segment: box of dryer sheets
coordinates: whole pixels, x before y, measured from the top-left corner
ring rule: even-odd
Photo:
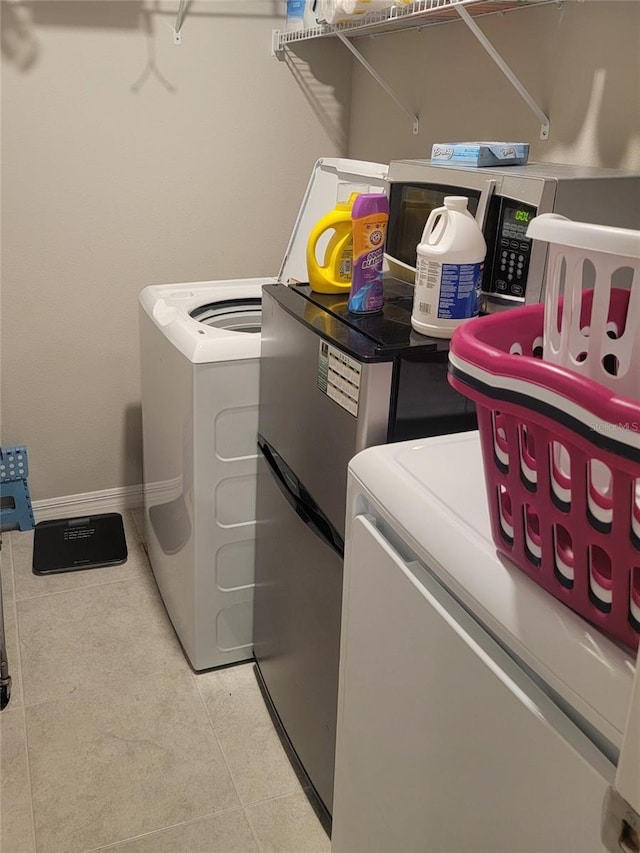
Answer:
[[[465,165],[481,167],[515,165],[524,165],[528,162],[529,143],[500,142],[489,142],[435,143],[432,148],[431,163],[454,163]]]

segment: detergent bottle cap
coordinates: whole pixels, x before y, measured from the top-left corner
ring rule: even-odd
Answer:
[[[384,193],[368,193],[359,195],[356,199],[353,205],[353,217],[355,218],[377,213],[384,213],[388,214],[389,208],[388,198]]]
[[[444,198],[444,205],[447,209],[461,211],[467,211],[468,199],[466,196],[448,196]]]

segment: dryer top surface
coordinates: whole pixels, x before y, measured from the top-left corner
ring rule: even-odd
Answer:
[[[479,437],[477,431],[367,448],[350,461],[349,507],[360,507],[364,496],[367,512],[379,517],[411,551],[500,642],[511,653],[526,664],[613,745],[620,747],[634,673],[634,658],[498,554],[492,540]]]

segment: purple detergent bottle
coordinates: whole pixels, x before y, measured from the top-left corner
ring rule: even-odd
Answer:
[[[354,201],[352,212],[353,246],[353,257],[352,278],[348,306],[350,312],[362,314],[381,311],[383,304],[383,257],[389,214],[389,203],[385,194],[360,194]]]

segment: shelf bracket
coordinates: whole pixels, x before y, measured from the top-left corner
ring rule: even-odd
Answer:
[[[540,139],[545,140],[549,139],[550,120],[533,98],[485,35],[467,10],[462,5],[455,5],[456,10],[463,21],[474,35],[523,99],[541,123],[540,134]]]
[[[185,14],[185,10],[186,0],[180,0],[180,1],[177,13],[176,22],[174,29],[174,37],[173,42],[175,46],[181,44],[182,37],[181,36],[181,30],[184,19]]]
[[[375,70],[370,64],[355,47],[350,40],[345,37],[341,31],[334,29],[334,33],[338,38],[376,81],[387,93],[394,101],[410,118],[412,122],[412,131],[415,136],[419,131],[419,118],[404,105],[393,90]]]

